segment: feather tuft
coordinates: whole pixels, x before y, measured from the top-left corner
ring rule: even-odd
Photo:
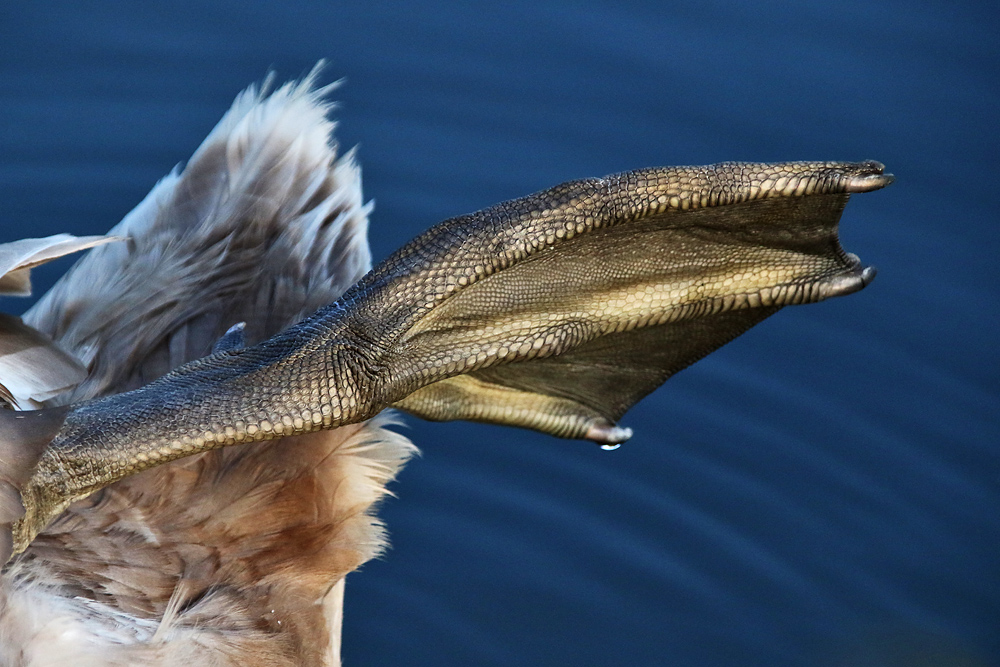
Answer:
[[[363,202],[360,171],[352,151],[338,157],[332,138],[334,124],[327,117],[332,105],[324,97],[333,87],[315,88],[316,69],[302,82],[285,84],[268,96],[254,86],[243,92],[183,169],[166,176],[110,234],[127,238],[129,242],[98,248],[78,263],[24,317],[25,322],[49,335],[82,360],[90,372],[87,381],[74,392],[59,399],[63,403],[138,388],[184,362],[208,354],[213,344],[232,325],[245,319],[247,343],[256,342],[319,308],[359,279],[370,267],[366,222],[372,206]]]

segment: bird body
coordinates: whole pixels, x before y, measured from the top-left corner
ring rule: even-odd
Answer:
[[[429,419],[474,419],[615,445],[631,435],[616,420],[669,377],[783,307],[851,293],[869,284],[875,272],[840,248],[836,226],[850,193],[876,190],[892,181],[879,163],[810,162],[647,169],[573,182],[444,222],[415,239],[372,270],[365,237],[368,214],[352,154],[337,157],[324,95],[312,76],[271,93],[251,89],[241,95],[182,171],[170,173],[108,237],[122,239],[91,250],[25,317],[35,348],[61,350],[86,368],[86,375],[47,383],[75,388],[51,396],[37,392],[42,411],[0,410],[0,551],[15,555],[0,577],[0,665],[337,665],[344,576],[381,550],[385,537],[372,509],[414,447],[389,427],[393,405]],[[29,347],[11,325],[7,338]]]

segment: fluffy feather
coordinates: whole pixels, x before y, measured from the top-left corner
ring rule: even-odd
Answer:
[[[371,509],[414,448],[405,438],[387,429],[392,416],[336,430],[207,453],[146,472],[105,489],[70,508],[0,577],[0,665],[337,665],[343,577],[382,549],[385,535]],[[266,338],[338,296],[370,267],[366,235],[368,208],[362,201],[359,170],[350,154],[337,158],[325,88],[314,89],[315,72],[300,83],[286,85],[271,94],[252,88],[243,93],[184,168],[171,173],[110,233],[129,238],[126,243],[98,248],[78,264],[24,318],[86,363],[89,377],[73,392],[50,401],[51,405],[131,389],[209,351],[231,325],[245,320],[248,344]]]
[[[188,360],[204,356],[230,325],[246,320],[248,344],[264,339],[338,296],[371,266],[366,237],[369,205],[363,204],[359,169],[351,152],[339,158],[330,142],[334,124],[326,118],[331,105],[323,100],[332,87],[313,89],[315,73],[299,84],[287,84],[269,96],[253,87],[239,95],[231,109],[194,154],[183,171],[173,170],[110,234],[127,238],[127,242],[94,249],[23,317],[26,323],[44,332],[81,358],[91,372],[88,379],[74,394],[61,398],[66,402],[139,387]]]

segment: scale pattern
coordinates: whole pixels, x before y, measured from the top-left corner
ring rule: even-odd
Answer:
[[[838,247],[835,229],[848,194],[882,188],[892,180],[879,163],[799,162],[778,164],[724,163],[710,166],[648,169],[569,183],[444,222],[421,235],[376,267],[340,299],[282,334],[250,348],[218,353],[191,363],[135,391],[73,406],[22,493],[27,515],[14,528],[14,549],[19,552],[67,504],[119,479],[155,465],[217,447],[264,440],[359,422],[394,404],[435,419],[476,418],[541,429],[561,436],[623,440],[610,424],[623,409],[610,410],[559,391],[537,392],[532,381],[479,376],[480,386],[449,379],[491,369],[528,369],[532,360],[584,357],[599,339],[735,310],[761,309],[762,315],[726,322],[727,330],[701,334],[706,344],[662,363],[669,368],[686,366],[782,306],[815,301],[861,289],[874,274]],[[661,373],[630,393],[642,396],[668,377]],[[511,409],[501,396],[501,410],[481,410],[506,391],[512,392]],[[460,391],[447,402],[436,401],[434,388]],[[655,339],[628,338],[628,345],[655,343]],[[660,242],[668,242],[670,255],[662,259]],[[789,215],[796,224],[782,227]]]

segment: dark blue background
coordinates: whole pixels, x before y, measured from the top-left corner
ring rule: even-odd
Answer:
[[[345,148],[359,144],[367,195],[376,201],[371,240],[377,259],[441,219],[572,179],[639,167],[729,160],[879,159],[899,178],[889,190],[854,198],[842,223],[844,246],[881,270],[872,287],[846,299],[785,311],[673,380],[625,417],[637,436],[617,452],[519,431],[465,424],[412,423],[410,434],[425,452],[407,468],[382,512],[393,534],[393,550],[349,579],[344,653],[346,665],[561,664],[713,665],[906,664],[918,654],[939,664],[1000,664],[1000,503],[997,222],[998,23],[992,2],[849,0],[838,2],[710,0],[696,3],[517,0],[503,3],[275,2],[66,2],[0,4],[0,241],[61,232],[98,233],[116,223],[164,173],[191,153],[242,88],[274,68],[282,78],[297,77],[327,57],[329,79],[342,77],[339,139]],[[43,289],[65,265],[39,273]]]

